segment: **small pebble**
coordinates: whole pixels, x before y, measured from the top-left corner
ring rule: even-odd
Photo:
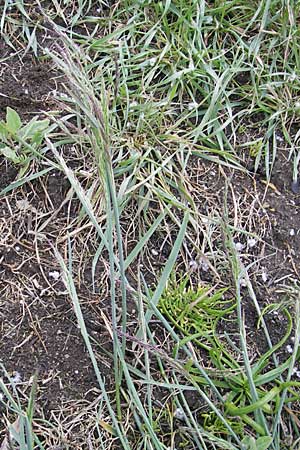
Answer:
[[[49,272],[48,274],[51,279],[52,277],[55,281],[59,280],[60,276],[60,272],[56,271],[52,271],[54,272]]]
[[[243,277],[240,281],[240,286],[243,288],[247,287],[247,283],[245,279]]]
[[[138,104],[138,102],[136,101],[132,101],[129,106],[130,109],[136,107]]]
[[[21,374],[17,371],[15,371],[15,373],[13,377],[11,379],[12,384],[16,385],[17,384],[21,382]]]
[[[209,266],[207,262],[204,258],[201,258],[199,262],[199,265],[202,271],[207,272],[209,270]]]
[[[188,110],[189,110],[191,111],[199,106],[198,103],[194,102],[190,102],[189,104],[188,102]]]
[[[293,354],[293,348],[289,343],[286,347],[287,352],[291,354],[292,352]]]
[[[292,375],[294,375],[298,378],[300,378],[300,370],[296,367],[294,367],[292,373]]]
[[[289,233],[291,235],[289,236],[294,236],[295,234],[295,230],[293,229],[291,229]]]
[[[263,283],[264,282],[265,283],[267,281],[268,277],[265,271],[263,271],[261,275]]]
[[[237,252],[241,252],[244,248],[244,245],[242,243],[238,242],[236,244],[235,242],[235,247],[237,251]]]
[[[149,60],[149,64],[150,66],[154,66],[156,62],[156,58],[154,57],[150,59]]]
[[[158,256],[159,254],[155,249],[151,249],[151,252],[153,256]]]
[[[194,272],[198,269],[198,265],[196,261],[195,260],[191,260],[189,263],[190,269],[191,267],[192,272]]]
[[[253,238],[249,238],[251,239],[248,239],[247,243],[249,248],[252,248],[256,245],[257,241]]]
[[[185,417],[185,413],[184,412],[181,408],[177,408],[174,412],[174,418],[178,419],[179,420],[183,421]]]

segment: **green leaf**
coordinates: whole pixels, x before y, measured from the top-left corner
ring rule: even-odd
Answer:
[[[48,127],[50,123],[48,119],[41,120],[37,120],[35,116],[32,120],[21,129],[19,134],[21,138],[25,140],[28,138],[32,140],[39,138]]]
[[[8,133],[8,131],[6,125],[3,121],[0,121],[0,141],[3,140],[7,137]]]
[[[7,107],[6,118],[6,126],[8,130],[11,134],[16,134],[16,133],[21,127],[22,123],[20,117],[16,111],[9,107]]]
[[[257,450],[256,447],[256,445],[254,437],[246,436],[242,441],[243,444],[246,445],[247,445],[247,450]]]
[[[0,190],[0,197],[27,183],[45,175],[45,174],[49,172],[55,168],[55,166],[51,167],[47,167],[47,168],[33,174],[22,179],[19,178],[18,180],[14,181],[9,185],[5,187],[1,192]],[[0,381],[0,388],[1,386],[1,379]]]
[[[30,159],[26,158],[28,159],[23,160],[22,162],[20,161],[22,165],[19,171],[17,179],[22,179],[25,175],[29,167],[30,163]]]
[[[168,259],[166,263],[159,282],[151,300],[154,306],[157,306],[160,298],[165,288],[167,282],[173,269],[183,241],[185,236],[186,229],[189,221],[189,216],[188,212],[186,212],[180,229],[173,247]],[[150,307],[145,314],[145,322],[148,324],[153,314],[153,312]],[[137,336],[140,337],[141,329],[138,332]]]
[[[256,441],[254,437],[246,436],[242,441],[243,444],[247,445],[247,450],[268,450],[272,442],[273,438],[269,436],[265,436],[259,437]]]
[[[20,159],[16,152],[14,150],[7,146],[3,146],[5,147],[0,147],[0,153],[5,157],[11,161],[16,164],[20,162]]]
[[[260,398],[255,402],[247,406],[242,407],[236,406],[230,402],[227,406],[227,411],[229,415],[234,416],[239,416],[253,412],[264,407],[268,406],[268,403],[274,399],[280,392],[280,388],[278,387],[274,387],[264,396]]]
[[[273,437],[266,436],[262,436],[257,439],[256,446],[257,450],[267,450],[271,444],[273,439],[271,438]]]

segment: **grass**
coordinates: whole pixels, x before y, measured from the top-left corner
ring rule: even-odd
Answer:
[[[245,177],[248,170],[262,172],[268,186],[280,156],[288,160],[292,175],[293,191],[297,190],[299,154],[299,45],[298,3],[292,0],[251,2],[237,0],[212,2],[181,0],[161,2],[125,1],[107,9],[104,2],[72,1],[47,5],[37,3],[36,9],[22,1],[6,2],[1,8],[1,33],[7,45],[22,58],[31,51],[39,61],[50,60],[62,73],[58,110],[44,118],[36,116],[25,125],[14,108],[7,108],[6,120],[0,123],[1,143],[0,151],[6,161],[21,168],[18,179],[3,188],[2,196],[12,195],[35,180],[42,184],[48,172],[62,173],[69,183],[67,221],[56,224],[60,239],[50,243],[50,255],[58,264],[101,394],[96,403],[86,404],[82,448],[179,449],[283,450],[297,447],[299,440],[299,383],[294,376],[299,358],[299,284],[291,279],[280,288],[287,298],[262,304],[255,272],[265,255],[242,255],[237,246],[238,239],[265,240],[260,206],[255,203],[241,207],[242,197],[236,198],[234,177]],[[4,376],[1,380],[2,402],[7,414],[6,433],[0,450],[17,447],[23,450],[50,448],[54,441],[72,449],[71,423],[80,424],[80,411],[65,420],[45,418],[35,394],[35,386],[28,396],[3,368]],[[106,282],[110,303],[102,318],[112,345],[105,352],[113,367],[109,384],[102,372],[100,344],[89,332],[80,293],[80,273],[84,272],[89,257],[93,293]],[[277,312],[287,326],[283,335],[276,339],[269,318]],[[250,332],[254,326],[267,349],[253,348],[254,339]],[[46,28],[53,33],[46,48],[39,36]],[[248,326],[250,308],[255,311],[256,323]],[[289,342],[294,342],[291,355],[282,357]],[[42,242],[46,224],[36,230]],[[213,189],[217,176],[222,184],[217,193]],[[104,269],[103,280],[99,280],[99,263]],[[196,401],[196,408],[187,400],[190,393]],[[75,204],[76,215],[71,218],[70,209]],[[55,221],[57,213],[52,211],[48,214]]]

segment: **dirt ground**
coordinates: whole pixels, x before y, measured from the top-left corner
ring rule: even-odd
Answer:
[[[60,172],[52,172],[46,178],[33,181],[0,198],[0,331],[0,361],[22,387],[37,372],[38,384],[37,408],[42,407],[47,418],[51,418],[64,404],[96,398],[99,393],[94,373],[79,330],[70,300],[61,279],[60,268],[53,254],[53,247],[58,246],[66,256],[66,242],[62,241],[58,230],[72,228],[72,218],[78,214],[79,204],[74,200],[68,201],[69,184]],[[226,172],[227,179],[231,178],[228,195],[229,215],[234,219],[238,210],[237,225],[261,237],[254,247],[249,249],[246,236],[239,236],[239,242],[244,246],[243,259],[246,264],[258,258],[260,262],[252,267],[252,281],[259,300],[262,305],[280,300],[282,287],[299,279],[300,263],[300,196],[291,191],[291,165],[288,161],[288,151],[282,143],[273,172],[272,183],[268,186],[261,175]],[[25,121],[37,114],[43,116],[47,112],[58,108],[52,92],[59,89],[59,74],[47,62],[37,61],[29,54],[22,60],[16,55],[1,63],[0,92],[0,118],[4,118],[7,106],[14,108]],[[86,247],[85,239],[77,239],[74,267],[80,267],[76,280],[80,299],[91,335],[98,343],[99,366],[109,381],[111,362],[99,348],[110,350],[110,337],[103,324],[103,314],[109,314],[107,288],[101,281],[101,275],[107,270],[102,262],[99,267],[97,289],[94,293],[90,274],[92,250]],[[224,174],[216,166],[195,158],[188,172],[198,207],[206,214],[214,210],[224,215]],[[258,350],[263,351],[265,346],[256,331],[257,314],[249,302],[249,308],[245,307],[247,324]],[[0,189],[3,189],[16,179],[17,169],[0,158]],[[162,249],[157,236],[149,244],[160,248],[158,256],[153,256],[152,265],[162,267],[170,249],[167,245]],[[274,342],[284,335],[285,323],[279,315],[271,319]],[[212,281],[215,275],[201,269],[197,275],[201,280]],[[0,44],[0,56],[2,60],[8,57],[12,50]],[[0,443],[5,427],[3,420],[0,424]],[[222,242],[221,236],[215,243],[217,251]],[[82,265],[82,255],[88,259]],[[153,276],[149,268],[149,279]]]

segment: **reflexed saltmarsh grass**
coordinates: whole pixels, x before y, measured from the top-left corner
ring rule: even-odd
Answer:
[[[70,115],[57,120],[66,136],[58,142],[51,136],[48,143],[58,163],[47,162],[51,166],[13,185],[10,189],[44,174],[55,166],[63,170],[76,194],[88,219],[98,232],[98,247],[93,264],[93,278],[97,261],[104,249],[109,252],[114,350],[116,396],[108,395],[84,321],[72,272],[72,246],[69,242],[69,268],[57,252],[74,309],[111,417],[113,430],[124,448],[164,449],[174,445],[175,430],[165,435],[157,420],[157,406],[152,397],[155,386],[161,386],[169,392],[175,405],[183,411],[183,434],[191,448],[257,449],[283,450],[285,426],[294,426],[289,402],[297,398],[298,384],[291,382],[291,375],[298,356],[299,325],[296,330],[293,356],[281,365],[275,353],[283,346],[292,331],[292,318],[279,345],[273,347],[268,328],[248,275],[248,268],[242,267],[233,245],[229,230],[225,227],[228,251],[227,258],[232,263],[242,359],[238,363],[228,356],[228,350],[236,351],[238,345],[227,337],[226,343],[219,339],[209,355],[215,370],[206,370],[197,355],[197,336],[179,327],[158,308],[170,276],[176,271],[176,260],[184,242],[193,243],[193,232],[199,228],[198,213],[185,172],[191,157],[204,158],[226,167],[240,168],[242,164],[239,146],[242,134],[250,130],[252,134],[243,144],[255,161],[255,168],[263,164],[269,178],[276,156],[278,130],[291,146],[291,158],[295,155],[294,180],[299,160],[298,137],[294,140],[292,126],[298,123],[299,61],[297,16],[300,6],[295,1],[229,1],[211,2],[178,0],[173,2],[125,1],[99,20],[90,1],[68,2],[52,5],[50,17],[64,20],[57,32],[63,44],[51,55],[64,74],[69,88],[66,104]],[[140,285],[134,288],[128,283],[126,270],[143,253],[143,247],[166,220],[176,225],[177,241],[152,294],[140,274],[136,275]],[[96,195],[102,195],[104,219],[99,223],[90,197],[59,152],[62,142],[80,145],[86,159],[97,168],[97,181],[101,186]],[[240,284],[246,278],[249,295],[258,313],[270,350],[257,361],[250,361]],[[139,240],[125,260],[120,223],[124,209],[130,201],[136,202],[149,228],[139,234]],[[16,18],[9,13],[6,2],[2,14],[1,30],[7,40],[10,29],[21,30],[23,26],[30,45],[35,48],[35,26],[26,21],[30,11],[25,3],[18,2],[26,11]],[[138,335],[127,334],[126,306],[127,290],[136,301],[139,324]],[[192,388],[206,406],[200,422],[196,419],[183,394]],[[160,350],[151,329],[153,317],[157,319],[168,334],[168,349]],[[132,343],[141,351],[136,366],[125,361],[125,348]],[[116,283],[122,286],[122,326],[117,320]],[[72,30],[74,25],[95,24],[95,30],[85,36]],[[296,287],[289,294],[296,302],[296,319],[300,316]],[[150,216],[148,209],[154,200],[157,206],[158,216]],[[67,125],[75,120],[79,133]],[[165,404],[161,416],[166,418],[169,405]],[[271,359],[274,368],[263,373]],[[130,420],[124,423],[124,404]],[[232,394],[224,397],[224,389],[230,389]],[[204,236],[212,249],[211,236]],[[156,359],[157,367],[152,367],[152,356]],[[170,424],[174,420],[174,411],[170,412]],[[212,322],[211,336],[217,334]],[[68,41],[63,32],[74,39]],[[246,116],[251,125],[243,123]]]

